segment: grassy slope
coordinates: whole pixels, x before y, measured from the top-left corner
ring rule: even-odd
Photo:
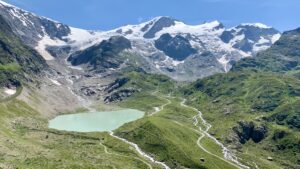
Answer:
[[[287,166],[297,168],[298,159],[300,159],[300,150],[299,146],[300,140],[299,128],[295,127],[299,124],[299,109],[295,108],[291,110],[291,107],[298,107],[299,97],[299,89],[300,81],[292,77],[281,75],[277,75],[269,73],[254,73],[246,72],[231,72],[227,74],[221,74],[206,78],[198,81],[186,88],[183,92],[189,99],[189,104],[199,108],[205,114],[205,118],[212,123],[213,127],[211,133],[224,142],[228,141],[228,136],[232,135],[232,128],[237,125],[237,121],[253,121],[257,124],[266,124],[269,130],[267,137],[259,145],[249,140],[240,150],[240,156],[250,162],[255,162],[261,168],[275,168],[279,166]],[[273,137],[282,132],[286,133],[285,137],[276,139]],[[285,119],[279,121],[276,117],[282,114],[288,115]],[[268,156],[275,157],[273,162],[266,160]],[[294,123],[289,122],[292,118]]]
[[[160,75],[151,75],[140,73],[130,73],[126,75],[131,79],[127,86],[133,86],[137,85],[144,90],[140,93],[138,93],[118,104],[122,107],[138,109],[150,113],[154,111],[153,107],[158,107],[171,101],[170,103],[165,106],[163,110],[152,116],[146,116],[145,118],[126,124],[115,131],[116,134],[138,144],[144,151],[155,156],[157,160],[166,162],[171,168],[180,168],[184,167],[191,168],[235,168],[235,167],[201,150],[197,145],[197,141],[200,135],[197,131],[197,129],[193,124],[193,117],[198,114],[196,111],[181,106],[180,103],[182,99],[168,97],[169,93],[176,91],[177,88],[172,81],[165,77]],[[208,139],[203,139],[206,148],[212,152],[222,157],[221,148]],[[204,158],[206,162],[201,162],[200,158]]]
[[[16,99],[13,99],[0,104],[0,150],[1,154],[0,161],[0,168],[6,168],[10,166],[17,168],[47,168],[51,169],[56,168],[104,168],[102,169],[111,168],[139,168],[148,168],[147,163],[151,164],[155,168],[159,168],[159,167],[143,159],[128,145],[111,137],[105,133],[80,133],[64,132],[47,129],[47,120],[42,117],[38,113],[23,102]],[[103,150],[106,145],[108,153]]]
[[[178,168],[182,167],[195,168],[235,168],[233,166],[206,153],[197,146],[197,141],[200,135],[194,130],[198,130],[193,125],[193,117],[197,114],[194,110],[182,107],[180,104],[181,100],[175,99],[170,99],[172,103],[164,107],[164,110],[150,117],[146,117],[142,119],[125,125],[116,131],[116,134],[136,143],[145,151],[156,156],[157,160],[166,162],[171,168]],[[143,108],[143,109],[147,108],[147,104],[155,102],[162,99],[159,97],[147,97],[147,100],[144,99],[143,105],[138,104],[134,105],[131,103],[135,100],[141,97],[137,95],[122,103],[121,106],[135,108],[139,109]],[[220,152],[220,148],[213,143],[206,146],[211,150],[215,153]],[[199,158],[205,158],[205,162],[201,162]]]

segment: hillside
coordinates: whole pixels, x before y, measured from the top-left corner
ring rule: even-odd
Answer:
[[[243,59],[242,61],[238,62],[233,66],[233,70],[237,70],[252,69],[256,70],[273,72],[284,73],[288,72],[297,76],[299,67],[300,45],[300,28],[294,30],[288,31],[283,33],[281,38],[270,48],[263,52],[259,53],[256,57],[252,58]]]
[[[35,81],[38,76],[42,74],[42,70],[48,69],[46,63],[40,55],[35,51],[29,47],[23,44],[19,38],[14,34],[10,27],[0,15],[0,75],[1,99],[7,97],[7,95],[11,95],[15,92],[15,88],[20,88],[22,82],[28,83],[29,82]],[[2,95],[3,87],[6,91],[12,91],[6,94]]]
[[[259,158],[261,163],[257,163],[258,166],[264,168],[262,163],[268,164],[267,157],[272,157],[272,161],[284,166],[289,166],[289,168],[295,168],[299,167],[300,150],[298,146],[300,142],[299,135],[300,114],[297,108],[299,104],[300,81],[292,76],[283,75],[271,73],[260,73],[249,71],[234,71],[227,74],[221,74],[199,80],[183,90],[184,96],[189,98],[189,104],[199,108],[204,114],[205,119],[211,122],[213,127],[209,132],[237,151],[240,156],[245,159],[252,159]],[[219,122],[222,118],[222,123]]]

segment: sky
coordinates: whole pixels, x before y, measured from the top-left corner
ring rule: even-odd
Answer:
[[[217,20],[223,23],[227,27],[232,27],[242,23],[250,23],[259,22],[273,27],[281,31],[291,30],[300,27],[300,0],[3,0],[9,3],[39,15],[47,17],[69,25],[75,27],[92,30],[108,30],[130,24],[137,24],[149,20],[154,17],[159,16],[168,16],[182,21],[188,24],[194,25],[209,21]]]

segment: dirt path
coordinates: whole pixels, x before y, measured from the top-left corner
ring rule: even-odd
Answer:
[[[115,138],[120,140],[130,145],[135,148],[135,149],[140,155],[154,163],[159,165],[166,169],[170,169],[170,167],[168,167],[165,163],[157,161],[155,159],[148,155],[140,149],[138,145],[123,138],[119,137],[113,134],[115,133],[111,132],[110,131],[110,135]]]
[[[111,136],[120,140],[130,145],[135,148],[135,149],[140,155],[154,163],[159,165],[166,169],[170,169],[170,167],[168,167],[165,163],[157,161],[152,157],[148,155],[140,149],[138,145],[123,138],[119,137],[113,134],[115,133],[111,132],[110,133]],[[147,116],[152,116],[157,113],[163,110],[165,106],[169,105],[170,103],[171,105],[171,101],[168,99],[158,96],[156,96],[167,101],[167,103],[162,105],[163,106],[158,107],[154,107],[154,112],[151,113]],[[159,91],[156,91],[151,94],[154,95]]]
[[[227,148],[219,141],[214,137],[210,134],[208,132],[211,127],[212,127],[203,117],[203,116],[202,112],[195,108],[187,105],[185,104],[186,100],[187,99],[183,99],[182,103],[181,101],[181,106],[184,107],[192,109],[197,112],[199,114],[193,117],[194,121],[194,123],[193,123],[196,128],[197,126],[199,130],[195,130],[201,135],[198,140],[197,143],[197,144],[201,149],[209,154],[210,154],[238,168],[245,169],[250,169],[250,167],[244,165],[239,162],[237,157]],[[224,158],[222,158],[212,153],[207,150],[201,145],[201,140],[206,136],[211,139],[218,145],[222,148],[222,153],[223,151]],[[201,122],[205,128],[206,129],[202,129],[199,125],[198,117],[201,121]]]
[[[158,91],[156,91],[151,94],[154,95],[158,97],[159,98],[167,101],[168,102],[164,104],[159,107],[154,107],[154,112],[151,113],[147,116],[152,116],[163,110],[165,106],[169,105],[170,103],[171,105],[171,101],[169,99],[162,97],[161,97],[157,95],[155,95]]]
[[[186,100],[187,99],[183,99],[183,101],[179,104],[183,107],[191,109],[199,113],[197,115],[193,117],[194,122],[193,125],[198,128],[198,130],[191,128],[189,129],[193,130],[199,134],[200,134],[200,136],[197,141],[197,146],[205,152],[237,168],[242,169],[249,169],[251,168],[240,163],[235,155],[219,141],[214,137],[208,133],[208,132],[212,126],[203,118],[202,112],[195,108],[187,105],[185,104]],[[135,149],[140,155],[154,163],[155,163],[161,166],[166,169],[171,169],[165,163],[157,161],[155,159],[148,155],[139,148],[137,144],[134,143],[122,138],[115,135],[114,135],[112,131],[110,134],[111,136],[120,140],[130,145],[135,148]],[[222,153],[223,151],[224,158],[221,157],[209,151],[204,147],[201,144],[201,140],[205,137],[207,137],[211,139],[218,145],[222,148]],[[168,102],[164,104],[159,107],[154,107],[154,112],[151,113],[147,116],[152,116],[158,113],[163,110],[168,105],[172,103],[171,100],[165,97],[157,96],[156,94],[156,96],[167,101]],[[199,126],[199,122],[200,123],[198,119],[200,119],[203,126]],[[183,126],[184,125],[176,121],[173,121],[176,123]],[[158,92],[157,91],[152,93],[152,95],[154,95]],[[149,165],[152,167],[150,164]]]
[[[120,154],[114,153],[109,152],[107,147],[103,144],[100,142],[100,145],[104,148],[104,152],[107,154],[117,156],[128,158],[133,158],[144,163],[146,165],[147,165],[149,169],[153,169],[151,165],[147,162],[139,158],[135,157],[128,156]]]

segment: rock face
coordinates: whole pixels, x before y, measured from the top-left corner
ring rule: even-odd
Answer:
[[[180,35],[175,35],[177,36],[173,37],[169,34],[163,34],[159,39],[155,41],[155,47],[160,50],[162,51],[168,56],[174,59],[175,60],[182,61],[186,59],[189,56],[196,53],[198,51],[192,47],[190,43],[187,39]]]
[[[106,104],[114,102],[119,102],[123,100],[125,98],[129,97],[136,92],[140,92],[140,90],[132,88],[124,88],[126,89],[122,89],[118,91],[114,92],[110,95],[105,97],[104,101]]]
[[[255,69],[267,71],[278,72],[284,72],[298,69],[298,68],[300,61],[300,28],[290,31],[284,32],[281,37],[272,47],[265,51],[261,52],[256,56],[258,57],[244,59],[233,66],[234,71],[235,70],[250,69]]]
[[[119,102],[137,92],[140,92],[140,89],[138,89],[131,87],[128,88],[124,87],[130,80],[130,79],[125,77],[123,78],[119,78],[117,79],[113,82],[108,85],[104,88],[104,92],[108,93],[106,94],[108,95],[104,98],[104,102],[107,104],[114,102]]]
[[[71,55],[68,59],[72,64],[72,65],[77,66],[83,64],[87,64],[91,65],[95,69],[101,70],[109,68],[117,68],[125,61],[118,58],[118,54],[124,50],[126,49],[130,49],[131,47],[131,42],[127,39],[122,36],[115,36],[113,37],[112,37],[108,40],[103,41],[98,45],[89,48],[83,51],[80,51],[75,53]]]
[[[37,76],[37,75],[41,74],[42,70],[46,69],[48,67],[42,57],[38,53],[22,43],[20,39],[15,35],[8,23],[4,19],[0,14],[0,86],[7,85],[11,84],[15,86],[19,86],[18,80],[23,79],[21,80],[32,81],[33,77]]]
[[[53,21],[47,18],[41,17],[39,17],[31,13],[9,5],[2,3],[0,3],[0,14],[8,23],[14,32],[20,36],[21,40],[30,46],[33,47],[37,46],[38,41],[42,39],[42,37],[47,36],[52,39],[59,38],[57,39],[63,40],[63,37],[68,35],[70,32],[70,28],[66,25],[56,22]]]
[[[253,130],[252,136],[251,137],[254,142],[257,143],[264,139],[265,138],[268,131],[266,126],[256,126]]]
[[[154,38],[156,33],[160,31],[164,28],[169,27],[175,25],[175,20],[171,18],[167,17],[163,17],[159,18],[156,22],[151,22],[143,27],[141,30],[144,31],[148,30],[144,35],[143,37],[147,39],[149,39]]]
[[[239,122],[237,126],[233,128],[233,131],[238,135],[240,143],[245,144],[248,140],[252,139],[255,143],[258,143],[263,140],[266,136],[268,131],[266,126],[257,126],[253,123],[255,122]]]
[[[266,25],[260,24],[243,24],[238,26],[224,31],[220,37],[223,41],[223,42],[231,44],[234,48],[241,50],[247,53],[255,54],[260,51],[268,48],[279,39],[280,35],[280,32],[273,28],[265,26]]]
[[[129,80],[128,78],[120,78],[122,79],[118,79],[116,80],[112,83],[107,86],[104,90],[105,92],[110,93],[117,89],[118,89],[127,83]]]

